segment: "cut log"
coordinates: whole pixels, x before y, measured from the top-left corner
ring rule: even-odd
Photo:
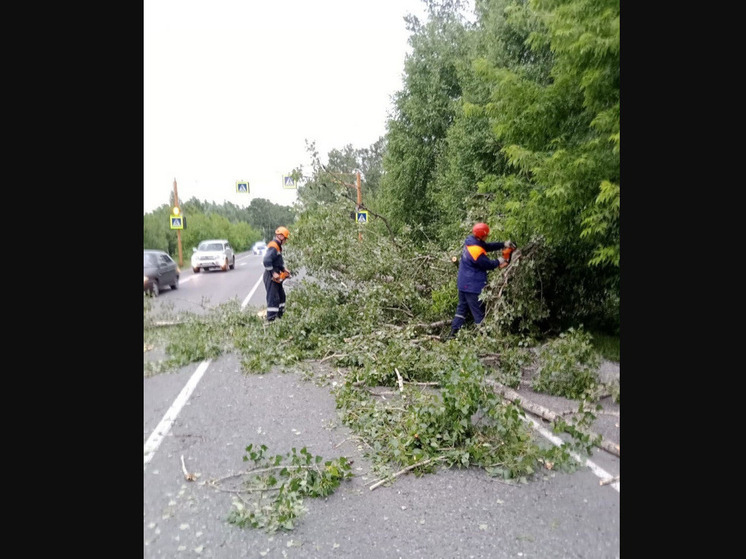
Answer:
[[[154,327],[158,327],[173,326],[180,325],[185,323],[185,321],[153,321],[153,322],[149,324]]]
[[[399,391],[402,392],[403,390],[403,379],[399,372],[397,368],[395,367],[394,369],[397,376],[399,388]]]
[[[487,379],[487,382],[491,385],[504,397],[513,402],[518,402],[522,408],[548,421],[553,422],[561,416],[542,406],[528,400],[523,396],[511,389],[495,381]],[[601,437],[600,447],[604,450],[620,458],[620,445],[615,444]],[[600,436],[586,430],[577,429],[582,433],[589,436],[594,440]]]
[[[613,483],[620,480],[620,476],[618,475],[602,480],[600,480],[599,485],[603,486],[606,485]]]

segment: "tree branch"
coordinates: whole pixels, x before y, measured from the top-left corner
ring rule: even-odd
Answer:
[[[491,379],[487,379],[487,383],[495,387],[500,394],[512,402],[517,403],[524,409],[549,421],[553,422],[559,418],[559,415],[544,407],[526,400],[516,392],[509,388]],[[620,445],[615,444],[601,437],[599,445],[602,449],[620,458]],[[599,438],[599,435],[586,430],[577,429],[582,433],[589,436],[594,439]]]
[[[409,466],[375,483],[369,488],[371,491],[375,489],[381,485],[398,477],[403,474],[417,467],[426,465],[432,462],[435,462],[445,460],[446,458],[445,456],[441,456],[436,458],[426,460]]]

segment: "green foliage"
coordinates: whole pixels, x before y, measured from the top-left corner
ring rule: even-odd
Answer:
[[[408,225],[415,234],[421,230],[432,238],[438,233],[437,220],[432,219],[436,214],[438,204],[444,205],[431,190],[430,184],[435,176],[448,131],[458,109],[458,100],[462,94],[460,75],[467,60],[465,56],[466,46],[464,25],[457,13],[445,3],[442,10],[436,10],[431,6],[429,22],[421,25],[416,21],[410,21],[412,53],[405,61],[404,79],[405,88],[394,96],[395,117],[388,122],[387,147],[383,162],[386,173],[382,179],[381,211],[387,215],[395,229]],[[425,240],[417,235],[416,241]]]
[[[267,242],[273,238],[275,229],[281,225],[291,227],[295,220],[295,213],[290,207],[277,205],[261,198],[254,198],[245,212],[245,221],[251,225],[253,229],[259,232],[259,237],[249,243],[247,249],[257,240],[262,240]]]
[[[242,527],[250,527],[263,530],[269,533],[292,530],[298,520],[307,510],[303,499],[307,497],[312,498],[325,497],[333,493],[342,482],[352,477],[351,464],[345,456],[325,461],[322,456],[313,456],[304,446],[299,452],[294,448],[284,455],[265,456],[266,446],[264,445],[255,450],[252,443],[245,448],[244,462],[252,462],[252,468],[243,474],[242,489],[233,500],[233,508],[228,518],[229,523]],[[249,503],[244,499],[242,493],[257,493],[258,497]]]
[[[612,231],[618,237],[620,206],[619,184],[613,184],[608,181],[602,181],[599,194],[596,200],[596,204],[582,221],[584,228],[581,233],[581,238],[590,237],[598,237],[602,238]],[[604,245],[596,248],[593,257],[589,263],[595,266],[603,264],[609,264],[618,268],[620,264],[620,247],[616,245],[610,246]]]
[[[503,402],[484,382],[484,367],[468,348],[441,364],[440,371],[428,378],[440,378],[440,390],[434,391],[408,384],[399,397],[390,397],[380,400],[359,385],[376,384],[372,378],[359,374],[349,378],[336,392],[337,405],[344,422],[360,436],[370,451],[366,455],[373,463],[375,472],[384,478],[395,468],[413,467],[411,471],[418,475],[433,471],[437,461],[449,467],[482,467],[491,475],[514,481],[528,481],[545,461],[555,462],[558,456],[554,450],[542,449],[534,440],[519,408]],[[569,456],[559,462],[558,466],[571,470],[574,466]],[[400,372],[403,378],[411,377],[416,368],[405,369]]]
[[[456,271],[450,275],[449,281],[443,283],[439,286],[433,288],[431,295],[432,305],[430,311],[434,316],[448,316],[454,313],[458,303],[458,295]]]
[[[274,204],[266,200],[258,198],[252,200],[248,208],[241,208],[229,202],[220,205],[192,198],[180,204],[183,214],[187,219],[187,228],[181,231],[182,255],[187,262],[193,249],[204,239],[228,239],[236,252],[246,251],[257,241],[271,239],[277,226],[282,225],[290,226],[295,221],[295,213],[291,208]],[[175,257],[178,253],[178,239],[176,230],[171,230],[169,218],[172,208],[166,204],[143,216],[144,248],[164,250]]]
[[[620,340],[619,335],[607,335],[602,333],[594,332],[592,334],[592,343],[594,348],[604,359],[615,362],[620,362]]]
[[[345,381],[332,387],[341,419],[359,438],[376,475],[385,482],[394,471],[409,467],[416,476],[432,472],[439,463],[446,467],[481,467],[490,475],[518,483],[528,483],[543,469],[573,471],[577,466],[567,449],[585,449],[594,444],[575,422],[561,426],[575,441],[559,448],[538,443],[520,408],[498,396],[484,380],[489,372],[484,357],[500,352],[499,378],[519,379],[521,369],[532,364],[533,339],[493,336],[483,330],[469,336],[460,331],[458,339],[443,343],[422,333],[428,328],[386,308],[395,301],[370,296],[364,287],[323,286],[317,282],[304,281],[292,288],[287,318],[268,325],[252,310],[242,311],[236,301],[215,307],[200,315],[183,315],[180,324],[153,333],[146,320],[146,340],[163,345],[172,365],[214,357],[226,351],[238,351],[247,373],[268,372],[270,362],[282,371],[301,370],[306,359],[323,360],[342,373]],[[344,477],[344,463],[326,462],[326,470],[310,469],[310,456],[303,452],[285,455],[293,467],[281,468],[282,457],[265,457],[265,449],[247,447],[247,459],[255,463],[244,491],[261,491],[262,497],[251,504],[237,499],[230,517],[232,523],[271,531],[292,529],[305,510],[303,497],[329,494]],[[585,338],[570,331],[565,342],[545,346],[541,363],[563,363],[578,359],[588,361]],[[313,380],[314,372],[306,371],[304,378]],[[560,352],[560,358],[552,357],[550,349]],[[387,322],[399,316],[397,323]]]
[[[539,338],[547,319],[552,311],[550,305],[553,299],[547,295],[551,285],[552,253],[545,248],[542,239],[534,239],[521,248],[521,253],[515,255],[511,264],[507,269],[493,271],[488,277],[488,284],[482,294],[486,309],[485,328],[491,331],[520,334]]]
[[[143,229],[144,249],[151,249],[162,250],[173,255],[172,248],[169,243],[169,210],[165,207],[143,216]]]
[[[598,384],[598,368],[600,364],[600,357],[591,344],[591,335],[584,331],[582,326],[578,329],[571,328],[566,332],[561,333],[559,337],[549,342],[546,347],[541,350],[539,357],[540,364],[538,374],[532,385],[536,391],[574,399],[584,399],[590,397]]]
[[[499,355],[499,365],[495,373],[496,380],[502,384],[511,388],[518,388],[524,371],[532,366],[536,360],[528,341],[522,340],[513,340],[513,343],[507,340],[502,346]]]
[[[248,373],[267,372],[273,362],[282,370],[301,370],[307,360],[323,360],[346,379],[333,388],[340,418],[357,434],[381,481],[404,467],[421,476],[437,467],[483,467],[489,474],[516,482],[528,482],[543,468],[570,471],[576,467],[569,450],[587,451],[599,442],[583,432],[594,416],[584,405],[598,395],[599,354],[618,356],[620,277],[619,1],[611,0],[475,0],[476,24],[467,24],[460,15],[461,2],[427,2],[429,21],[408,17],[412,51],[405,64],[403,89],[397,92],[387,134],[368,149],[333,149],[324,164],[311,142],[312,172],[293,171],[301,182],[286,259],[289,269],[305,269],[308,279],[292,287],[286,318],[268,325],[233,302],[158,333],[146,329],[146,342],[162,345],[168,358],[149,369],[151,373],[234,350]],[[454,340],[442,343],[436,333],[448,330],[457,303],[456,269],[449,257],[459,255],[464,238],[476,220],[490,223],[492,240],[512,239],[520,246],[508,268],[492,271],[482,296],[488,313],[479,327],[465,326]],[[570,434],[572,443],[546,448],[534,439],[519,407],[498,397],[485,381],[487,374],[515,388],[525,371],[536,367],[535,390],[582,401],[576,419],[556,422],[554,429]],[[196,201],[182,206],[198,233],[251,244],[252,230],[232,231],[237,223],[248,223],[258,238],[291,218],[262,203],[253,203],[246,220],[238,207],[219,208]],[[299,484],[285,478],[284,499],[236,504],[234,522],[270,530],[290,529],[304,509]],[[144,216],[145,241],[164,246],[158,223],[168,226],[166,206],[157,217]],[[371,220],[364,226],[357,223],[356,169],[361,171],[361,198]],[[305,478],[316,493],[325,491],[322,478]],[[262,452],[247,448],[252,462],[264,460]],[[605,335],[614,341],[606,351],[598,347]],[[619,383],[606,387],[619,402]],[[275,473],[263,483],[274,488],[278,479]],[[172,255],[174,234],[164,234]]]
[[[589,427],[596,418],[595,414],[591,411],[585,409],[586,401],[581,401],[578,410],[571,421],[567,421],[562,417],[557,418],[553,423],[552,429],[556,433],[566,433],[572,436],[571,442],[565,446],[569,450],[571,449],[586,455],[590,455],[594,446],[598,446],[602,440],[602,435],[591,435],[585,428]],[[596,410],[600,409],[600,406],[596,405]]]
[[[162,372],[170,372],[190,363],[216,358],[236,348],[236,338],[243,339],[248,328],[256,332],[262,332],[262,321],[257,317],[240,309],[240,303],[236,298],[226,303],[212,308],[207,307],[207,312],[199,313],[182,312],[174,323],[166,329],[152,326],[151,314],[153,310],[149,303],[145,305],[144,339],[146,344],[162,347],[167,359],[145,363],[146,377]],[[162,320],[170,317],[162,311],[158,318]]]
[[[404,88],[395,96],[395,113],[389,122],[381,192],[373,209],[387,217],[394,235],[409,233],[408,241],[417,244],[433,241],[445,252],[456,252],[474,221],[490,222],[494,239],[512,238],[522,248],[535,244],[537,249],[514,274],[500,301],[491,301],[502,328],[537,335],[538,331],[556,333],[582,322],[612,335],[618,331],[619,281],[619,2],[582,0],[527,2],[520,0],[480,0],[475,3],[476,26],[464,25],[456,5],[447,3],[430,6],[428,23],[409,20],[413,50],[405,66]],[[434,309],[448,308],[446,299],[439,300]]]
[[[620,403],[620,383],[618,379],[614,379],[608,386],[613,403],[614,402],[618,404]]]

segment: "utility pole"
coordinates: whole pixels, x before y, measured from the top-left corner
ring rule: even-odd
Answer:
[[[178,247],[178,258],[179,266],[183,267],[182,247],[181,238],[181,229],[177,229]],[[181,209],[180,208],[177,190],[177,183],[175,177],[174,179],[173,185],[174,189],[174,207]],[[182,215],[182,221],[183,219],[183,215],[180,211],[178,215]]]
[[[360,171],[357,169],[356,174],[357,204],[357,209],[359,210],[362,203],[361,194],[361,178]],[[359,230],[359,242],[362,241],[362,235]]]
[[[355,170],[356,178],[356,184],[354,185],[339,180],[334,178],[334,176],[342,176],[352,174],[350,173],[334,173],[327,171],[325,172],[332,176],[332,180],[347,187],[352,188],[356,188],[357,194],[357,203],[356,210],[359,211],[362,205],[361,184],[361,174],[359,169]],[[362,241],[362,235],[359,231],[358,236],[359,241]]]

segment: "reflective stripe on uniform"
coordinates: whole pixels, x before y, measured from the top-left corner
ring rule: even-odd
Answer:
[[[487,253],[485,249],[477,245],[466,246],[466,249],[475,261],[482,255]]]
[[[267,307],[267,312],[277,312],[279,311],[279,307]]]

